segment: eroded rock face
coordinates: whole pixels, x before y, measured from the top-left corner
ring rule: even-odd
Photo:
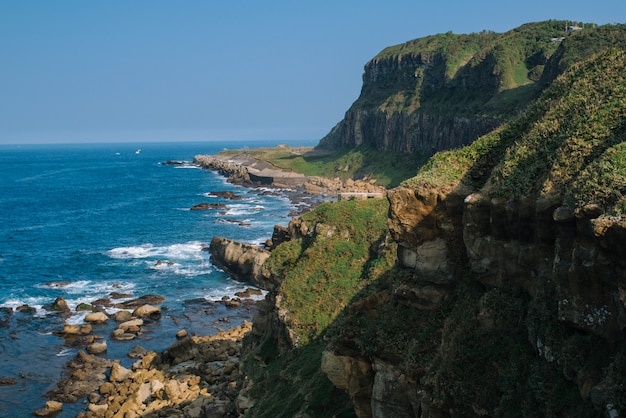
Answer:
[[[591,208],[575,212],[572,208],[561,206],[559,199],[548,199],[517,201],[490,198],[477,193],[468,196],[465,200],[464,221],[464,239],[473,276],[483,283],[492,286],[520,286],[533,296],[538,297],[554,290],[555,303],[558,303],[559,320],[582,330],[610,339],[621,337],[626,325],[624,304],[620,299],[620,294],[624,294],[626,274],[623,250],[625,241],[626,221],[618,218],[602,218],[590,219],[589,214],[596,217],[599,213]]]
[[[358,417],[363,418],[372,416],[371,400],[374,375],[371,364],[368,360],[349,356],[338,355],[329,351],[324,351],[322,355],[321,369],[335,386],[346,391],[349,395],[355,406],[355,412]]]
[[[269,256],[270,252],[259,247],[220,237],[213,237],[209,249],[211,255],[211,259],[214,264],[228,272],[234,279],[252,284],[262,288],[269,289],[271,285],[267,280],[268,278],[262,267],[263,263]]]
[[[416,278],[421,282],[440,284],[452,284],[460,274],[466,260],[462,237],[463,226],[462,221],[464,190],[453,191],[447,194],[440,190],[432,188],[412,189],[400,187],[387,192],[390,205],[389,227],[393,237],[398,243],[398,261],[400,265],[414,270]]]

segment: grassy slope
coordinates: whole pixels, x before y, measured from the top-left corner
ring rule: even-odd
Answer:
[[[281,357],[277,357],[270,336],[261,341],[258,348],[245,360],[246,370],[255,383],[253,395],[258,401],[250,415],[256,417],[290,417],[302,412],[314,417],[331,416],[353,416],[353,409],[345,394],[334,387],[320,370],[321,354],[326,344],[323,339],[327,328],[350,303],[351,299],[374,281],[395,262],[395,246],[386,243],[387,233],[386,223],[388,204],[384,198],[364,201],[341,201],[324,204],[301,217],[305,223],[317,231],[312,237],[299,238],[280,245],[272,254],[265,265],[273,274],[284,278],[280,291],[283,301],[282,305],[290,314],[293,327],[301,339],[298,348]],[[264,359],[264,363],[260,366],[255,357]]]
[[[626,208],[626,202],[621,194],[626,191],[624,175],[626,157],[624,151],[626,108],[626,80],[623,69],[626,64],[626,54],[619,50],[609,50],[587,61],[575,66],[546,90],[545,94],[521,116],[505,126],[481,138],[469,146],[459,150],[439,153],[430,160],[415,177],[404,182],[405,187],[427,182],[437,185],[454,185],[462,182],[477,190],[486,185],[496,195],[514,198],[532,195],[553,194],[564,197],[567,203],[577,206],[593,203],[599,204],[610,212],[623,213]]]
[[[257,404],[252,416],[292,416],[303,411],[312,416],[351,416],[349,400],[336,391],[319,370],[319,358],[327,340],[339,347],[346,344],[366,356],[374,355],[395,363],[410,377],[436,390],[435,405],[463,411],[484,411],[497,416],[603,416],[580,393],[576,384],[563,375],[579,369],[603,370],[617,388],[624,387],[626,356],[623,348],[612,348],[596,337],[578,333],[554,320],[557,316],[553,308],[512,289],[484,289],[469,277],[459,285],[453,296],[434,312],[418,311],[388,299],[373,312],[349,307],[373,294],[388,292],[400,284],[412,285],[412,275],[391,266],[391,251],[375,254],[368,250],[385,229],[386,208],[370,206],[376,202],[330,204],[308,214],[307,222],[336,227],[330,238],[301,239],[279,247],[270,258],[272,271],[285,277],[283,292],[303,345],[282,357],[276,358],[270,339],[262,342],[255,354],[266,361],[260,367],[251,355],[247,360],[247,370],[255,382]],[[414,177],[402,183],[409,188],[421,183],[452,187],[462,182],[476,190],[484,189],[497,195],[511,197],[556,193],[575,206],[598,202],[612,213],[624,213],[626,154],[624,122],[626,105],[625,52],[611,49],[577,65],[545,91],[543,97],[514,120],[463,149],[436,154]],[[541,335],[546,345],[554,348],[552,363],[538,357],[528,341]],[[495,326],[486,329],[480,326],[477,312],[488,313]],[[626,411],[625,392],[615,393],[617,410]],[[558,58],[566,61],[567,52]],[[445,349],[437,349],[444,340]]]

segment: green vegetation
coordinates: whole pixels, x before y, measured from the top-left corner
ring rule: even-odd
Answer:
[[[391,62],[405,60],[409,57],[415,63],[399,66],[382,77],[365,81],[361,95],[352,107],[362,109],[379,108],[388,112],[411,112],[421,109],[426,112],[453,115],[468,115],[495,118],[508,117],[525,108],[536,95],[539,87],[534,85],[541,77],[545,65],[560,44],[551,40],[565,35],[566,21],[547,21],[527,24],[503,34],[485,31],[466,35],[447,33],[418,39],[385,49],[373,59],[370,63]]]
[[[279,354],[275,335],[265,334],[245,361],[246,371],[255,382],[253,396],[258,401],[250,416],[353,416],[350,400],[330,383],[319,369],[322,351],[327,347],[365,358],[377,358],[395,365],[416,388],[427,388],[434,409],[456,416],[475,415],[511,417],[598,417],[626,411],[626,348],[621,340],[611,341],[577,330],[559,320],[559,307],[553,284],[540,287],[541,296],[512,286],[485,287],[468,273],[459,279],[444,301],[433,309],[417,308],[399,295],[398,289],[418,289],[423,285],[411,270],[394,265],[396,246],[387,235],[387,200],[330,202],[301,217],[309,233],[278,246],[264,266],[282,281],[279,292],[289,328],[298,336],[298,348]],[[518,199],[554,196],[576,209],[591,203],[601,206],[609,215],[626,215],[626,28],[622,25],[588,27],[554,43],[549,38],[563,36],[564,20],[525,25],[506,34],[436,35],[384,50],[375,60],[395,60],[402,56],[419,56],[431,66],[398,74],[366,86],[356,106],[378,106],[386,111],[410,112],[416,109],[487,116],[507,116],[508,122],[464,148],[438,153],[426,163],[420,158],[399,159],[398,154],[380,152],[366,145],[327,154],[315,153],[260,154],[256,157],[280,167],[312,175],[348,178],[371,176],[381,184],[481,191],[489,196]],[[601,381],[600,395],[615,401],[609,406],[589,392]],[[487,83],[472,84],[486,74]],[[446,75],[442,84],[432,74]]]
[[[285,418],[299,416],[325,417],[332,416],[339,418],[350,418],[355,417],[353,406],[345,393],[334,386],[320,369],[321,355],[326,343],[319,339],[311,343],[292,351],[281,357],[271,357],[271,360],[260,364],[252,356],[248,356],[243,364],[247,374],[253,380],[254,384],[251,394],[257,401],[252,411],[248,411],[246,415],[258,418]],[[270,345],[271,341],[265,340],[265,346]]]
[[[491,193],[501,196],[514,198],[542,194],[565,195],[566,202],[579,207],[593,202],[615,213],[623,213],[626,206],[622,193],[626,193],[624,178],[626,154],[623,146],[626,114],[626,76],[623,71],[626,61],[626,52],[619,50],[611,49],[575,66],[552,84],[538,100],[525,113],[499,129],[488,134],[463,149],[438,153],[419,171],[417,176],[404,182],[405,186],[412,187],[422,184],[456,187],[461,183],[476,190],[488,184]]]
[[[387,236],[386,227],[388,204],[387,199],[372,199],[364,201],[354,200],[323,204],[315,210],[302,216],[302,220],[308,225],[315,228],[315,237],[292,240],[278,247],[272,254],[265,265],[272,273],[285,278],[280,289],[284,297],[283,307],[291,313],[292,326],[299,336],[302,344],[306,344],[313,339],[319,336],[346,306],[354,295],[382,270],[391,266],[395,261],[395,252],[389,247],[385,252],[385,257],[379,258],[372,248]]]
[[[259,401],[251,415],[257,417],[290,417],[305,412],[313,416],[354,416],[353,408],[345,394],[334,387],[319,369],[322,352],[325,347],[324,337],[326,330],[340,312],[346,308],[354,296],[395,263],[395,246],[389,242],[386,224],[388,205],[386,199],[372,199],[363,201],[352,200],[325,203],[301,218],[314,234],[282,244],[274,250],[264,266],[270,270],[274,276],[283,278],[280,292],[283,297],[282,307],[290,314],[291,325],[299,337],[298,347],[282,356],[277,356],[275,343],[270,334],[263,337],[258,347],[246,360],[246,371],[255,382],[253,394]],[[259,368],[258,359],[262,359],[263,365]]]

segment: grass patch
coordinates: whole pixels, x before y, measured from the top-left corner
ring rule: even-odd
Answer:
[[[391,267],[395,261],[395,247],[391,246],[381,254],[375,251],[376,244],[387,237],[387,220],[388,202],[384,199],[371,199],[363,201],[352,200],[326,203],[301,217],[305,224],[315,231],[314,235],[293,240],[275,249],[265,265],[272,274],[284,278],[280,291],[284,298],[282,306],[290,312],[293,327],[300,338],[300,343],[304,345],[318,337],[349,303],[353,296],[363,288],[380,271]]]

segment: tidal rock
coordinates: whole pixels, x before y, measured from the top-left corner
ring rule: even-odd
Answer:
[[[219,197],[230,200],[241,200],[244,198],[241,196],[236,194],[236,193],[229,191],[212,191],[207,194],[210,196],[214,196]]]
[[[137,332],[134,330],[138,330],[144,323],[143,319],[137,318],[139,319],[134,319],[120,323],[117,327],[117,329],[120,329],[126,332]]]
[[[17,384],[17,382],[15,378],[9,377],[0,377],[0,386],[9,386]]]
[[[50,307],[50,310],[57,312],[68,312],[71,310],[70,309],[66,301],[63,297],[57,297]]]
[[[131,320],[132,316],[132,314],[130,311],[122,310],[115,314],[115,321],[118,322],[125,322]]]
[[[150,318],[155,319],[161,316],[161,311],[160,307],[146,304],[136,308],[133,312],[133,316],[140,318]]]
[[[94,312],[90,313],[85,316],[85,320],[86,322],[95,323],[102,323],[106,322],[109,318],[104,312]]]
[[[155,305],[159,304],[165,300],[163,296],[151,294],[148,294],[132,300],[124,302],[116,306],[123,309],[127,309],[136,308],[146,304]]]
[[[130,352],[128,352],[128,357],[133,358],[138,358],[142,357],[148,352],[145,348],[138,345],[137,345],[132,348]]]
[[[32,314],[36,313],[37,309],[26,304],[24,304],[14,309],[18,312],[24,313],[27,314]]]
[[[96,342],[91,344],[86,347],[87,351],[91,354],[99,354],[103,353],[107,351],[107,345],[106,341],[101,341],[103,342]]]
[[[111,370],[109,378],[111,382],[121,382],[127,379],[131,375],[131,370],[121,366],[119,361],[114,361]]]
[[[78,311],[89,311],[93,310],[93,308],[91,304],[85,303],[81,303],[79,304],[78,304],[75,310]]]
[[[180,339],[184,338],[188,336],[188,332],[184,329],[180,329],[176,334],[176,336],[179,340]]]
[[[190,209],[190,210],[195,211],[204,210],[219,209],[223,209],[227,207],[227,205],[222,203],[203,203],[205,202],[194,205]]]
[[[40,409],[36,410],[33,414],[36,416],[41,416],[43,417],[48,416],[55,415],[62,411],[63,409],[63,405],[61,402],[53,401],[47,401],[46,404],[45,408]]]

